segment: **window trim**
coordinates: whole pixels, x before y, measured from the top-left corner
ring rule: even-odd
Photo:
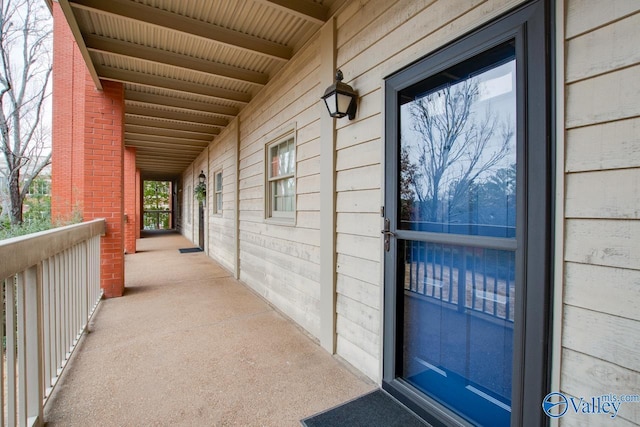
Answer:
[[[222,172],[223,174],[223,169],[219,169],[214,172],[213,177],[213,190],[212,211],[214,215],[221,216],[223,212],[223,181],[224,183]],[[220,207],[218,210],[217,198],[219,194],[221,202]],[[220,189],[218,192],[218,182],[220,182]]]
[[[295,225],[297,214],[297,182],[296,178],[297,174],[297,159],[296,155],[297,147],[297,141],[295,127],[286,127],[284,131],[279,133],[277,138],[272,138],[265,145],[265,162],[264,209],[265,221],[279,224],[290,225]],[[272,166],[270,157],[270,153],[273,148],[285,143],[291,141],[293,157],[293,172],[272,177]],[[288,179],[294,179],[293,209],[290,211],[274,211],[274,195],[272,187],[272,183]]]

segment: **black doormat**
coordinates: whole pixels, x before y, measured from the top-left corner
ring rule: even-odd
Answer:
[[[198,247],[195,247],[191,248],[183,248],[179,249],[179,252],[182,253],[188,253],[201,252],[202,250],[202,249]]]
[[[401,427],[423,427],[428,425],[421,420],[413,413],[385,392],[379,389],[336,407],[302,420],[301,425],[308,427]]]

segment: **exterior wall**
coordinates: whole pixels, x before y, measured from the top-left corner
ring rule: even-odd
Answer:
[[[209,145],[208,184],[207,198],[208,228],[208,254],[231,272],[235,270],[235,234],[236,200],[235,192],[237,175],[236,170],[235,158],[237,143],[237,121],[233,122],[214,142]],[[223,201],[222,212],[215,212],[215,174],[222,171],[222,197]]]
[[[640,25],[640,4],[636,1],[621,1],[614,4],[571,0],[565,6],[566,104],[565,218],[564,291],[561,378],[561,391],[574,396],[595,396],[610,392],[618,394],[640,394],[640,312],[637,307],[640,296],[640,209],[640,78],[640,58],[638,29]],[[640,404],[623,404],[617,419],[623,425],[640,423]],[[576,425],[581,419],[565,417],[561,425]]]
[[[182,176],[181,183],[182,181],[181,189],[182,201],[181,230],[180,230],[183,235],[192,241],[195,241],[194,228],[194,210],[197,215],[197,204],[193,194],[194,182],[193,171],[196,167],[193,165],[186,169]]]
[[[566,195],[564,206],[563,274],[556,286],[563,286],[561,356],[555,369],[560,371],[560,390],[574,396],[592,396],[610,392],[637,393],[640,380],[640,352],[635,337],[640,336],[640,316],[634,304],[639,299],[640,265],[637,248],[640,240],[640,137],[639,79],[640,55],[634,42],[640,22],[638,2],[626,1],[612,5],[572,0],[565,3],[566,105],[566,158],[564,162]],[[312,39],[242,112],[239,119],[211,144],[208,151],[208,207],[209,255],[230,269],[235,266],[234,221],[239,221],[240,278],[317,338],[322,321],[319,305],[321,287],[320,278],[320,116],[326,113],[319,99],[323,89],[319,76],[321,41]],[[382,244],[380,239],[383,171],[383,78],[523,2],[518,0],[426,2],[371,0],[350,3],[336,16],[337,64],[350,84],[361,93],[356,120],[337,120],[336,138],[336,353],[374,380],[380,381],[381,345]],[[289,127],[295,126],[297,210],[295,225],[282,225],[265,220],[265,145]],[[203,162],[201,158],[183,175],[183,234],[197,239],[197,213],[195,204],[187,221],[187,203],[193,203],[192,189]],[[212,214],[214,173],[221,168],[224,176],[224,205],[222,217]],[[627,405],[620,417],[634,424],[640,419],[640,405]],[[561,422],[569,426],[581,418],[565,418]],[[237,148],[239,163],[234,161]]]
[[[341,120],[337,122],[336,158],[337,224],[337,353],[372,378],[379,380],[381,371],[382,319],[382,249],[380,235],[382,225],[380,210],[383,203],[382,179],[384,107],[383,85],[385,76],[395,72],[458,37],[518,5],[522,1],[469,1],[425,2],[372,0],[366,3],[352,2],[337,18],[337,67],[343,71],[346,82],[358,90],[360,95],[359,108],[355,121]]]
[[[239,126],[238,182],[240,279],[317,338],[323,322],[319,307],[322,287],[332,285],[320,282],[320,188],[321,116],[327,113],[320,99],[325,87],[320,84],[321,42],[319,34],[307,44],[241,113],[239,119],[210,145],[208,179],[209,255],[230,269],[234,263],[233,223],[236,219],[234,209],[234,172],[235,126]],[[336,353],[375,381],[381,380],[382,312],[382,251],[380,210],[383,198],[383,78],[520,4],[521,0],[427,2],[371,0],[367,2],[350,2],[336,17],[337,66],[344,72],[345,80],[360,93],[359,109],[355,120],[336,120],[336,230],[323,232],[336,232]],[[284,225],[265,219],[265,145],[293,126],[296,137],[296,225]],[[192,194],[187,193],[202,168],[200,158],[183,174],[183,212],[185,216],[183,234],[196,242],[198,225],[188,226],[186,217]],[[214,175],[221,165],[224,177],[224,208],[222,218],[212,214]],[[198,217],[194,204],[192,224]]]
[[[263,296],[314,336],[318,336],[320,328],[319,305],[320,292],[319,273],[319,248],[320,242],[319,219],[319,195],[320,187],[319,164],[319,122],[323,107],[319,101],[320,91],[317,70],[319,66],[319,42],[317,36],[304,51],[300,52],[240,114],[239,193],[240,278],[258,293]],[[292,129],[295,128],[296,146],[296,210],[295,225],[284,225],[265,219],[265,145]]]

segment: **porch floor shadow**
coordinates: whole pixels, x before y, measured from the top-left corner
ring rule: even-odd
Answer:
[[[179,254],[178,249],[192,244],[180,235],[162,233],[138,240],[139,253],[125,255],[126,287],[125,297],[103,300],[45,409],[46,426],[139,426],[143,425],[262,426],[300,426],[300,420],[375,389],[375,384],[361,377],[326,352],[303,331],[203,253]]]

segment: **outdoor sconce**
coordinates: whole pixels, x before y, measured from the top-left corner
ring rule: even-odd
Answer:
[[[337,70],[335,83],[328,87],[322,97],[332,118],[340,118],[348,116],[350,120],[354,120],[357,108],[357,101],[358,93],[350,86],[344,83],[342,83],[343,77],[341,70]]]
[[[204,204],[206,200],[206,177],[202,170],[198,177],[199,183],[194,189],[194,195],[198,201]]]

